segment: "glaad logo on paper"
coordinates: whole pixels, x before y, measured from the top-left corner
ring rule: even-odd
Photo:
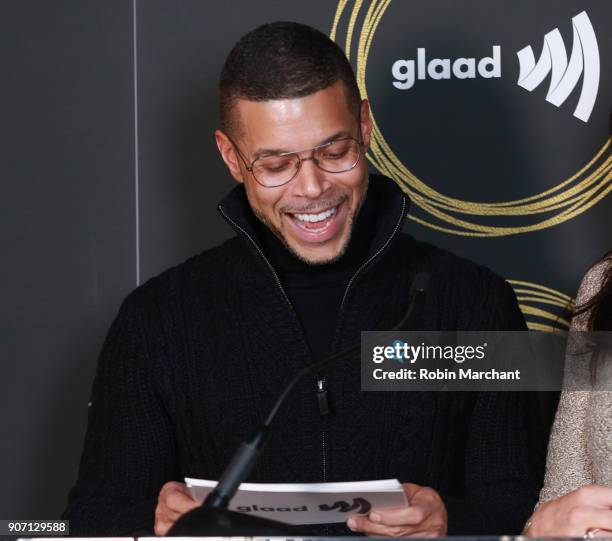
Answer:
[[[600,75],[599,51],[594,29],[585,10],[572,18],[573,30],[573,44],[569,63],[564,42],[558,27],[544,36],[544,45],[537,63],[532,49],[529,45],[517,52],[519,63],[519,74],[517,84],[530,92],[539,86],[550,73],[551,77],[546,101],[558,107],[564,103],[576,86],[581,76],[583,80],[581,93],[573,116],[587,123],[594,107],[598,91]],[[501,45],[493,45],[491,55],[480,59],[463,57],[454,59],[446,58],[437,58],[427,59],[427,52],[425,48],[417,48],[417,59],[399,59],[392,64],[393,86],[399,90],[407,90],[413,87],[417,80],[471,79],[475,79],[478,75],[483,78],[501,78]]]
[[[319,511],[336,511],[342,513],[347,513],[352,512],[356,514],[367,514],[371,509],[371,503],[365,499],[360,497],[358,498],[354,498],[352,504],[345,501],[336,501],[333,505],[321,504],[319,506]]]

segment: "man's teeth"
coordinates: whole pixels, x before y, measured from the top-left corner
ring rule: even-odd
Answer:
[[[336,206],[318,214],[294,214],[295,218],[301,221],[308,222],[317,222],[325,220],[331,216],[336,212],[337,208]]]

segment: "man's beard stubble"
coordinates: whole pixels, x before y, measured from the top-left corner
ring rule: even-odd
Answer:
[[[308,265],[315,266],[320,266],[335,263],[343,257],[347,250],[351,240],[355,224],[367,195],[369,185],[369,181],[366,185],[366,189],[357,208],[353,211],[349,212],[347,216],[348,228],[348,235],[339,252],[334,256],[328,259],[320,260],[313,260],[304,256],[297,251],[289,244],[280,230],[267,220],[265,216],[252,206],[252,209],[254,214],[278,239],[291,254],[299,260]]]

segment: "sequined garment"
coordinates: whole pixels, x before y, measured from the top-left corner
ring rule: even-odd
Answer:
[[[612,392],[597,390],[603,386],[609,389],[612,381],[612,359],[608,356],[603,366],[599,365],[595,381],[590,390],[580,391],[564,391],[561,396],[549,443],[546,471],[544,486],[540,494],[540,503],[559,497],[581,486],[589,484],[612,485]],[[587,273],[580,286],[576,301],[579,306],[591,299],[601,287],[608,268],[612,265],[612,256],[592,267]],[[571,330],[587,331],[589,311],[575,317],[572,321]],[[588,364],[581,358],[582,366],[571,366],[572,361],[569,355],[566,361],[568,370],[582,371],[589,370]]]

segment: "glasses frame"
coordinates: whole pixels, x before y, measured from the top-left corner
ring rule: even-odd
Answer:
[[[325,172],[332,174],[339,174],[347,172],[355,168],[361,159],[363,152],[364,144],[362,140],[358,140],[353,137],[343,137],[312,147],[288,152],[269,154],[257,158],[249,164],[236,143],[226,134],[227,137],[234,147],[244,164],[247,171],[251,173],[256,182],[261,186],[265,188],[274,188],[286,185],[294,179],[301,170],[302,162],[311,161],[320,169]],[[272,186],[267,185],[258,180],[253,170],[254,165],[260,160],[270,156],[279,157],[292,156],[296,156],[298,163],[295,172],[291,178],[281,184],[276,184]],[[358,154],[357,159],[353,165],[349,168],[341,171],[329,171],[323,168],[313,154],[319,150],[328,147],[338,141],[351,140],[356,142],[358,146]],[[310,157],[302,158],[299,154],[304,152],[310,152]]]

